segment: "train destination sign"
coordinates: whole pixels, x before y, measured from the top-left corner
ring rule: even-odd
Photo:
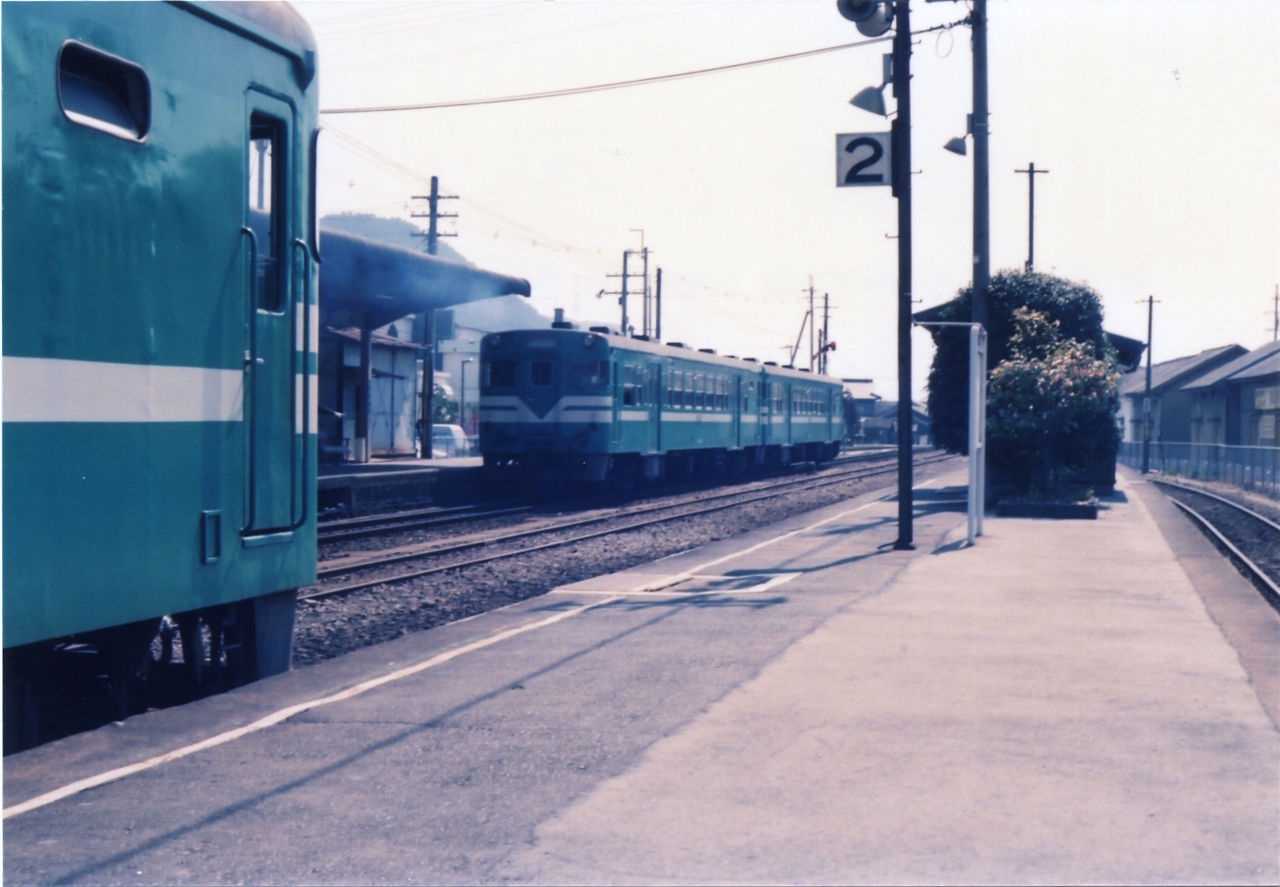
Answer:
[[[875,133],[836,134],[837,187],[891,185],[891,134],[887,132]]]

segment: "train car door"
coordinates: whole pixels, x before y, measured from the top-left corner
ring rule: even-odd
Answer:
[[[742,415],[744,407],[743,390],[743,381],[741,376],[736,374],[732,377],[730,389],[731,405],[732,437],[733,445],[739,448],[743,447],[742,432]]]
[[[251,88],[247,93],[245,157],[246,164],[243,238],[248,242],[246,346],[244,355],[247,476],[246,535],[260,535],[289,529],[293,523],[302,477],[296,476],[295,431],[297,396],[295,382],[297,307],[294,295],[295,281],[306,276],[294,273],[295,241],[299,236],[300,199],[294,173],[298,149],[294,108],[285,101]]]
[[[620,358],[612,364],[612,376],[613,380],[612,393],[612,418],[610,442],[610,452],[616,452],[620,447],[622,440],[622,406],[626,367]]]
[[[772,427],[771,428],[773,388],[774,383],[762,377],[759,386],[760,391],[759,402],[759,412],[760,444],[766,446],[773,442]]]
[[[648,452],[652,453],[662,451],[661,421],[662,405],[663,397],[662,368],[656,361],[648,364],[646,368],[647,378],[645,393],[645,402],[648,414],[648,430],[646,436]]]

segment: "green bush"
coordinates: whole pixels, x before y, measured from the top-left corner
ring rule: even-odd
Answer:
[[[994,368],[989,375],[987,438],[992,482],[1007,481],[1023,493],[1064,494],[1074,472],[1086,473],[1114,460],[1120,438],[1115,422],[1118,403],[1114,352],[1103,331],[1101,300],[1089,286],[1038,272],[1002,271],[990,281],[988,321],[988,366]],[[952,452],[967,453],[968,379],[968,334],[964,328],[932,328],[936,349],[928,384],[928,405],[935,444]],[[972,289],[964,288],[955,299],[938,309],[936,320],[968,322],[971,318]]]
[[[1114,456],[1120,436],[1114,419],[1118,406],[1117,384],[1119,377],[1112,358],[1098,356],[1093,344],[1062,337],[1059,323],[1049,320],[1044,313],[1023,308],[1014,312],[1014,328],[1009,340],[1009,355],[992,370],[988,390],[988,446],[991,465],[1006,476],[1019,492],[1059,495],[1067,491],[1073,473]]]
[[[1017,309],[1028,308],[1041,313],[1050,322],[1056,322],[1056,337],[1091,345],[1096,356],[1108,359],[1113,354],[1102,327],[1101,299],[1089,286],[1038,272],[1004,270],[991,279],[988,290],[988,366],[993,368],[1008,358],[1015,325],[1014,314]],[[928,380],[928,407],[934,444],[952,452],[967,453],[968,377],[968,332],[961,328],[930,329],[936,348]],[[950,302],[938,309],[938,320],[966,322],[971,321],[972,289],[967,286]]]

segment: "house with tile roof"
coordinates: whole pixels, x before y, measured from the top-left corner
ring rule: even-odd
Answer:
[[[1280,342],[1273,342],[1238,357],[1194,379],[1183,386],[1183,391],[1191,396],[1190,443],[1277,446],[1277,415],[1280,411]]]
[[[1198,354],[1159,363],[1151,366],[1151,441],[1190,441],[1193,395],[1182,386],[1246,354],[1247,350],[1236,344],[1205,350]],[[1143,402],[1146,395],[1146,367],[1125,374],[1119,382],[1120,418],[1124,443],[1143,441]]]

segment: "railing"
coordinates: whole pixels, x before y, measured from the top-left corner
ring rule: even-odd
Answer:
[[[1149,468],[1154,471],[1193,479],[1222,482],[1280,500],[1280,447],[1239,446],[1152,441],[1150,445]],[[1120,451],[1120,462],[1141,471],[1143,442],[1123,442]]]

